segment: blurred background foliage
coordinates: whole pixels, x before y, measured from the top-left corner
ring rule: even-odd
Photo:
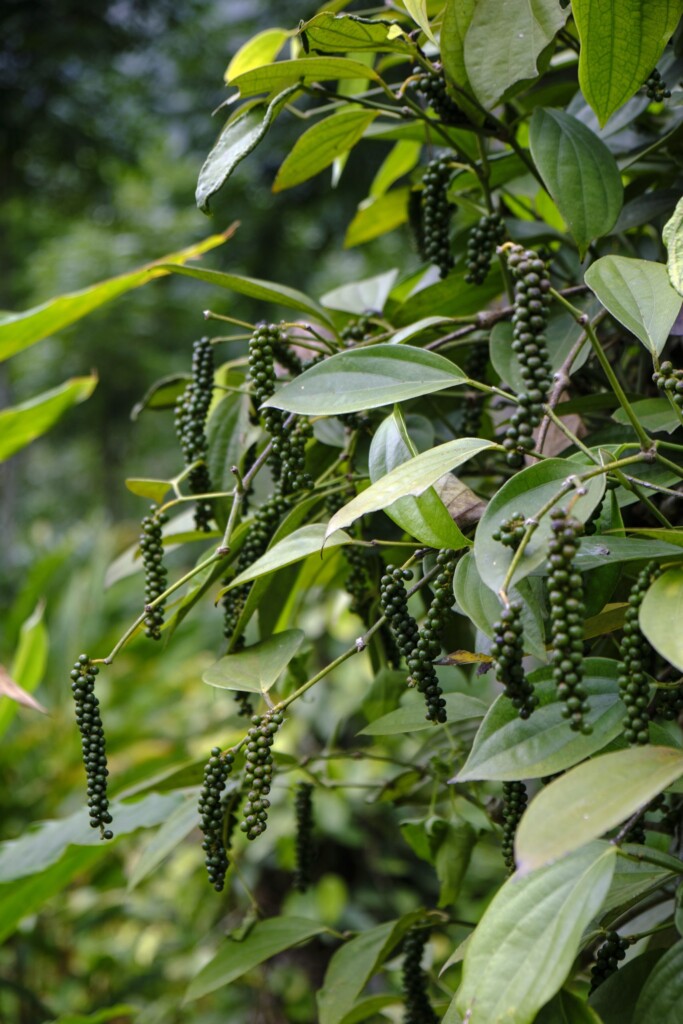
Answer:
[[[383,153],[344,175],[331,204],[326,175],[278,197],[269,185],[295,134],[281,117],[264,147],[241,166],[206,220],[193,204],[197,172],[221,125],[222,77],[230,55],[264,24],[290,26],[313,14],[317,5],[263,0],[112,1],[94,5],[75,0],[6,0],[0,18],[0,222],[4,311],[25,309],[179,249],[241,218],[235,238],[205,258],[205,265],[294,285],[313,294],[386,267],[406,245],[399,233],[344,253],[338,243]],[[267,312],[249,300],[226,296],[174,276],[132,293],[0,365],[0,406],[18,403],[68,376],[97,371],[100,382],[91,400],[72,410],[54,430],[0,467],[0,600],[0,662],[21,676],[12,661],[24,638],[23,680],[30,680],[49,715],[14,708],[0,723],[1,839],[20,837],[34,821],[83,813],[84,779],[68,681],[68,668],[80,650],[105,653],[139,609],[139,578],[129,576],[107,587],[107,567],[136,538],[145,502],[124,490],[125,476],[163,476],[178,470],[171,413],[148,413],[132,423],[130,410],[157,377],[188,370],[192,341],[203,332],[204,306],[255,321]],[[233,904],[215,897],[205,881],[199,841],[186,844],[134,886],[149,832],[110,848],[74,847],[57,869],[0,886],[5,943],[0,950],[0,1021],[33,1024],[132,1003],[141,1023],[314,1020],[313,995],[328,955],[325,938],[270,965],[267,989],[253,971],[246,982],[182,1008],[182,993],[225,930],[239,924],[254,898],[270,914],[282,908],[320,918],[333,929],[357,928],[436,899],[434,871],[396,838],[397,820],[389,802],[383,821],[373,808],[374,849],[361,828],[366,800],[381,801],[388,767],[380,762],[369,784],[367,761],[357,789],[330,789],[320,803],[320,884],[304,897],[289,891],[293,852],[291,806],[276,814]],[[115,794],[130,790],[171,767],[191,762],[189,781],[198,784],[207,748],[242,732],[229,699],[198,682],[220,643],[220,616],[186,619],[168,650],[134,642],[102,681]],[[289,730],[292,747],[329,738],[336,722],[349,716],[372,681],[353,668]],[[345,607],[322,606],[304,628],[333,655],[357,633],[357,623]],[[496,854],[480,853],[481,892],[503,873]],[[415,741],[388,740],[389,756],[409,760]],[[353,766],[338,769],[345,786],[355,783]],[[98,1019],[128,1021],[123,1009]],[[389,970],[398,993],[398,963]]]

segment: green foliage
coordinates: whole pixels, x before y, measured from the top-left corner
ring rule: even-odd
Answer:
[[[679,638],[683,553],[678,521],[683,464],[678,99],[679,3],[636,4],[627,25],[620,4],[407,0],[386,19],[373,10],[347,12],[341,0],[296,25],[262,28],[240,44],[225,72],[232,112],[198,174],[199,209],[244,209],[240,226],[91,287],[55,286],[63,294],[0,318],[0,350],[37,393],[47,388],[32,347],[146,281],[168,275],[196,321],[206,289],[219,308],[204,312],[212,331],[176,360],[164,337],[176,314],[150,296],[163,327],[147,340],[162,377],[136,371],[135,437],[149,439],[149,466],[131,459],[127,500],[154,501],[137,544],[133,522],[98,528],[89,548],[57,547],[19,580],[2,640],[10,681],[39,696],[54,718],[0,706],[7,829],[0,851],[0,932],[10,945],[0,957],[0,1015],[27,1021],[128,1018],[130,1002],[142,1023],[266,1019],[335,1024],[396,1019],[476,1024],[667,1022],[680,1002],[680,907],[672,895],[681,876],[683,657]],[[0,412],[6,459],[67,413],[98,437],[95,404],[126,362],[109,338],[101,347],[112,359],[91,404],[70,410],[94,388],[95,373]],[[68,987],[35,994],[20,969],[27,945],[40,963],[58,961],[73,944],[77,968]],[[108,844],[88,828],[65,675],[83,647],[71,676],[86,765],[91,822]],[[186,264],[233,235],[230,270]],[[79,469],[79,516],[98,505],[88,475]],[[123,492],[125,473],[105,456],[108,489]],[[317,239],[330,235],[329,261],[317,261]]]

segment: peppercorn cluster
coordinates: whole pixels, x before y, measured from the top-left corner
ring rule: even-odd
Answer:
[[[514,550],[517,550],[525,535],[526,531],[526,519],[522,512],[516,512],[510,517],[502,521],[497,530],[491,535],[493,539]]]
[[[247,734],[248,739],[244,775],[245,782],[249,787],[243,810],[244,817],[239,826],[249,840],[254,840],[266,830],[268,813],[270,802],[267,798],[270,791],[273,771],[273,758],[270,748],[285,716],[280,712],[270,712],[263,716],[255,715],[251,719],[252,725]]]
[[[403,942],[402,986],[405,1008],[403,1020],[405,1024],[438,1024],[439,1019],[430,1003],[427,986],[427,976],[421,965],[422,958],[429,932],[425,929],[412,928],[407,934]]]
[[[524,648],[523,641],[523,624],[521,620],[522,602],[514,601],[502,610],[500,620],[493,625],[494,636],[491,651],[495,664],[496,677],[503,686],[507,697],[518,711],[520,718],[527,719],[538,704],[538,699],[523,667]]]
[[[438,266],[442,278],[446,277],[454,264],[450,246],[450,223],[454,205],[448,201],[447,190],[452,171],[450,157],[442,157],[431,161],[427,166],[423,179],[423,186],[421,208],[422,257]]]
[[[507,454],[507,463],[513,468],[519,468],[523,463],[524,453],[533,449],[533,429],[540,424],[545,396],[550,387],[552,376],[547,350],[545,334],[548,318],[550,281],[544,263],[533,250],[526,250],[515,244],[507,249],[507,260],[515,279],[515,311],[513,315],[513,335],[512,350],[516,353],[525,387],[524,392],[518,396],[519,407],[512,417],[503,441]]]
[[[656,715],[661,718],[668,721],[672,721],[677,720],[683,710],[683,690],[679,687],[667,689],[661,688],[657,690],[656,711]]]
[[[113,839],[113,832],[107,826],[113,821],[108,809],[107,784],[108,773],[104,731],[99,710],[99,702],[94,691],[95,678],[99,671],[86,654],[81,654],[76,661],[70,674],[72,692],[76,708],[76,718],[82,741],[82,756],[87,778],[87,793],[91,827],[99,828],[102,839]]]
[[[188,485],[192,495],[206,494],[211,491],[211,481],[205,461],[208,449],[205,427],[213,391],[214,377],[214,362],[213,347],[209,339],[205,337],[193,343],[192,380],[176,405],[175,423],[186,465],[191,467],[188,474]],[[200,499],[195,504],[195,525],[198,530],[209,531],[212,514],[212,504],[210,500]]]
[[[480,391],[472,390],[467,393],[465,400],[465,406],[462,423],[462,437],[478,437],[481,428],[484,397]],[[489,356],[487,344],[474,344],[470,350],[464,365],[464,372],[470,380],[481,381],[485,379]]]
[[[150,508],[150,513],[143,518],[141,524],[142,531],[139,540],[145,579],[145,635],[151,639],[161,639],[161,627],[164,621],[164,600],[153,608],[148,609],[149,605],[165,591],[167,582],[167,570],[163,563],[162,527],[167,521],[168,517],[158,510],[158,506],[154,503]]]
[[[620,963],[625,959],[626,951],[630,944],[629,940],[621,936],[615,931],[608,931],[605,940],[596,951],[596,959],[591,969],[591,984],[590,993],[596,990],[606,979],[617,971]]]
[[[380,582],[380,603],[401,654],[406,660],[409,671],[409,685],[414,685],[425,697],[427,708],[427,719],[440,723],[446,722],[446,706],[433,662],[441,650],[439,637],[444,625],[447,610],[453,605],[452,581],[455,562],[453,552],[442,550],[436,558],[441,570],[434,583],[434,596],[421,630],[407,608],[407,595],[404,581],[412,578],[412,572],[389,565]]]
[[[200,828],[205,837],[202,846],[205,853],[205,861],[209,880],[217,891],[222,891],[228,864],[227,852],[223,835],[225,814],[222,802],[222,795],[235,760],[232,753],[223,753],[219,747],[214,747],[204,770],[204,778],[199,800]]]
[[[660,366],[659,370],[654,373],[652,378],[658,389],[666,392],[671,395],[672,399],[679,408],[683,407],[683,370],[679,369],[675,369],[670,361],[665,361]]]
[[[284,495],[291,494],[297,491],[305,491],[310,490],[313,484],[313,480],[305,468],[305,451],[307,442],[313,435],[313,428],[309,421],[304,419],[298,419],[287,427],[283,426],[282,433],[272,436],[272,444],[271,465],[278,466],[280,492]]]
[[[515,868],[514,851],[514,844],[517,827],[527,805],[528,799],[527,789],[524,783],[519,781],[503,782],[503,830],[502,849],[504,862],[510,873],[514,872]]]
[[[295,793],[295,811],[296,823],[295,852],[296,862],[294,877],[294,887],[301,892],[305,892],[311,884],[313,870],[314,854],[313,834],[314,822],[312,793],[314,787],[309,783],[304,782],[297,785]]]
[[[497,212],[481,217],[477,225],[472,228],[468,236],[467,249],[467,273],[464,280],[468,283],[477,284],[483,283],[488,274],[495,249],[502,241],[505,235],[505,227],[502,217]]]
[[[370,332],[371,313],[366,313],[354,319],[344,326],[340,332],[340,336],[345,342],[350,343],[364,340]]]
[[[551,515],[552,534],[549,546],[549,558],[548,595],[551,608],[551,643],[554,651],[551,662],[559,699],[564,702],[563,717],[568,719],[572,730],[588,735],[593,728],[584,720],[589,708],[587,691],[583,685],[583,645],[585,610],[582,576],[575,570],[574,561],[578,547],[578,539],[583,531],[582,524],[563,509],[555,509]]]
[[[655,68],[645,81],[644,86],[648,98],[657,102],[662,102],[666,99],[670,98],[672,94],[666,83],[662,78],[661,73]]]
[[[413,69],[413,73],[419,76],[415,85],[417,91],[433,109],[439,120],[446,124],[462,124],[464,119],[462,111],[447,90],[445,75],[443,69],[438,66],[429,71],[425,72],[418,66]]]
[[[648,723],[650,718],[648,710],[649,700],[649,685],[647,672],[652,660],[653,650],[641,631],[639,624],[639,612],[645,594],[654,580],[660,575],[660,568],[652,561],[639,574],[629,594],[620,649],[620,665],[619,680],[620,694],[627,711],[624,721],[624,737],[630,745],[643,745],[649,742]]]

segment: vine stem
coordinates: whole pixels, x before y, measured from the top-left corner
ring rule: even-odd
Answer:
[[[551,287],[550,293],[579,323],[585,326],[585,330],[594,352],[621,406],[628,418],[639,440],[643,450],[651,450],[653,446],[652,440],[644,429],[632,407],[598,339],[592,324],[585,314],[566,299],[561,293]]]

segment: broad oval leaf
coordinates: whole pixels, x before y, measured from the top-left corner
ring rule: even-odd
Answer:
[[[325,931],[325,926],[309,919],[286,916],[257,921],[245,937],[237,941],[229,937],[224,939],[216,956],[200,970],[189,985],[184,1000],[185,1004],[230,984],[248,971],[279,953],[298,945]]]
[[[683,774],[683,751],[667,747],[645,746],[603,754],[577,766],[539,792],[524,813],[517,830],[515,846],[517,863],[520,871],[529,871],[562,857],[623,822]]]
[[[567,769],[598,751],[619,735],[622,729],[625,708],[619,697],[619,663],[610,659],[586,658],[584,685],[590,706],[587,719],[594,729],[590,736],[572,732],[562,714],[563,706],[557,696],[557,687],[550,668],[542,668],[530,674],[540,704],[528,719],[522,720],[507,697],[500,695],[488,711],[475,737],[472,749],[463,767],[452,781],[458,783],[478,780],[513,781],[523,778],[542,778]]]
[[[431,547],[446,547],[456,551],[469,543],[452,519],[445,506],[433,488],[428,488],[419,498],[409,497],[402,498],[383,509],[386,515],[410,536]],[[396,410],[381,423],[371,442],[369,457],[370,480],[374,483],[396,467],[400,466],[416,455],[417,451],[409,436],[400,410]]]
[[[334,113],[305,131],[297,140],[278,170],[273,187],[274,192],[282,191],[310,179],[332,164],[339,156],[348,152],[362,137],[365,130],[378,114],[374,111],[350,108]]]
[[[442,476],[483,451],[496,446],[495,442],[474,438],[460,438],[442,444],[418,455],[397,467],[355,497],[331,518],[326,533],[327,538],[337,530],[349,525],[361,516],[381,509],[407,495],[419,496]]]
[[[321,304],[327,308],[353,314],[359,316],[370,310],[381,314],[398,276],[398,269],[392,269],[375,276],[346,284],[325,293],[320,300]]]
[[[347,229],[344,240],[344,247],[349,248],[363,244],[391,231],[408,220],[408,207],[409,187],[392,189],[377,197],[371,196],[361,202]]]
[[[602,843],[594,843],[561,861],[525,877],[513,875],[497,893],[471,937],[465,952],[462,983],[455,999],[456,1006],[470,1024],[531,1024],[538,1010],[548,1002],[563,985],[578,951],[583,931],[599,910],[608,892],[615,865],[617,849]]]
[[[378,170],[370,187],[369,196],[376,199],[384,195],[391,186],[403,176],[407,174],[415,167],[419,160],[422,147],[418,142],[411,140],[399,140],[392,148]]]
[[[549,1003],[544,1006],[534,1020],[534,1024],[603,1024],[602,1020],[594,1010],[580,997],[569,991],[561,990]]]
[[[467,74],[474,93],[485,108],[491,109],[510,87],[521,81],[532,79],[538,74],[538,61],[570,14],[568,8],[564,10],[556,0],[490,0],[478,0],[465,36],[464,57]]]
[[[622,0],[572,0],[572,11],[580,39],[579,82],[583,95],[597,115],[601,125],[638,90],[657,63],[682,14],[680,0],[649,0],[637,3],[626,3]]]
[[[631,407],[641,425],[647,430],[654,433],[659,432],[673,433],[681,424],[679,415],[666,398],[648,398],[631,402]],[[624,409],[620,407],[613,413],[611,418],[616,422],[626,426],[631,423]]]
[[[530,126],[530,148],[539,173],[577,243],[582,258],[591,241],[608,233],[616,222],[623,203],[623,189],[616,161],[604,142],[579,120],[564,111],[539,107],[534,111]]]
[[[322,11],[300,27],[300,33],[305,36],[309,47],[317,51],[334,53],[359,51],[408,53],[415,51],[415,46],[398,23],[378,19],[371,20],[346,14],[335,14],[329,11]]]
[[[240,47],[231,60],[223,78],[227,84],[231,84],[234,79],[243,73],[270,63],[274,60],[284,44],[293,33],[291,31],[279,28],[269,28],[256,34]]]
[[[311,368],[280,389],[264,405],[304,415],[336,415],[389,405],[465,383],[468,379],[461,369],[442,356],[419,348],[386,344],[377,345],[340,352]]]
[[[653,355],[659,355],[663,349],[672,327],[680,311],[683,300],[670,282],[666,266],[654,262],[627,257],[610,255],[598,259],[585,273],[584,280],[612,316],[641,340]]]
[[[51,429],[71,407],[88,399],[97,385],[98,379],[96,375],[91,376],[72,378],[57,387],[42,393],[20,404],[0,411],[0,462],[4,461]]]
[[[296,83],[303,84],[333,80],[358,79],[379,81],[379,76],[367,64],[341,57],[305,57],[297,59],[280,61],[245,72],[232,80],[231,85],[238,88],[242,97],[249,97],[264,92],[271,93],[278,92]]]
[[[129,491],[137,496],[145,498],[157,504],[162,504],[164,498],[172,486],[171,481],[155,479],[135,478],[126,478],[125,485]]]
[[[542,507],[557,494],[557,508],[565,505],[572,498],[572,515],[584,523],[601,501],[605,486],[604,476],[596,477],[586,483],[586,492],[573,502],[576,495],[571,488],[562,492],[562,484],[569,479],[571,465],[560,459],[549,459],[523,469],[506,482],[489,503],[476,531],[474,550],[479,573],[486,586],[497,592],[503,584],[515,552],[492,538],[502,522],[520,513],[526,518],[535,518]],[[546,514],[539,522],[528,543],[511,580],[513,584],[526,576],[545,561],[551,530],[551,516]]]
[[[663,229],[663,241],[667,248],[667,269],[670,281],[679,295],[683,296],[683,199],[679,199],[673,214]]]
[[[427,7],[428,7],[427,0],[403,0],[404,5],[410,16],[421,29],[429,41],[435,45],[438,45],[437,41],[430,25]]]
[[[275,634],[263,641],[245,649],[226,655],[205,671],[202,677],[204,682],[215,687],[231,690],[264,693],[268,691],[276,681],[300,648],[305,638],[304,631],[294,629]]]
[[[394,735],[426,729],[434,728],[434,722],[426,719],[423,696],[410,694],[403,706],[376,719],[359,732],[359,735],[376,736]],[[460,693],[445,694],[448,723],[482,717],[486,712],[486,705],[479,699]]]
[[[324,556],[323,545],[327,548],[352,543],[352,538],[341,530],[333,537],[323,524],[314,523],[306,525],[294,531],[271,547],[249,567],[237,576],[221,591],[221,595],[236,587],[317,553],[322,560]]]
[[[639,618],[640,626],[645,636],[659,654],[679,670],[683,672],[683,636],[681,629],[683,606],[683,568],[668,569],[649,588],[641,606]]]
[[[653,969],[641,991],[635,1008],[634,1019],[639,1024],[678,1024],[681,1014],[681,1004],[683,1000],[683,939],[668,949]]]
[[[158,831],[146,845],[136,862],[130,875],[128,885],[129,891],[136,887],[141,881],[154,871],[159,864],[199,825],[199,813],[197,805],[197,798],[195,793],[176,808],[163,823]]]
[[[277,95],[269,104],[258,104],[249,108],[233,119],[228,121],[208,155],[200,171],[195,194],[196,205],[205,213],[209,213],[209,200],[223,185],[237,165],[252,152],[265,136],[269,128],[292,93],[298,90],[298,86],[291,86]]]

